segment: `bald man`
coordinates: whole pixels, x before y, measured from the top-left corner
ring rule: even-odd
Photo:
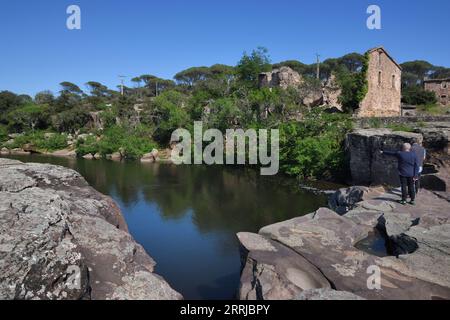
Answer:
[[[396,157],[398,161],[398,169],[400,178],[402,193],[402,200],[399,202],[404,205],[405,205],[409,194],[411,200],[410,203],[411,205],[415,205],[415,199],[416,195],[415,186],[415,182],[418,178],[419,172],[419,161],[415,152],[411,152],[412,146],[408,142],[403,145],[402,151],[393,152],[391,151],[381,151],[381,153],[390,156]]]

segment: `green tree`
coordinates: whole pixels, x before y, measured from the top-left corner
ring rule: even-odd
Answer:
[[[403,71],[402,81],[403,83],[403,87],[422,85],[425,78],[430,77],[433,73],[434,66],[430,63],[426,61],[420,60],[415,60],[417,61],[412,61],[401,64]]]
[[[102,98],[108,96],[109,92],[109,89],[101,83],[93,81],[89,81],[91,82],[87,82],[86,85],[87,86],[89,90],[91,95],[97,97]]]
[[[210,69],[207,67],[201,66],[203,67],[193,67],[182,71],[178,73],[174,76],[174,79],[180,84],[185,85],[191,88],[199,81],[207,79],[208,77],[211,73]]]
[[[74,133],[84,127],[90,120],[90,116],[88,112],[78,107],[62,112],[53,117],[53,127],[60,132]]]
[[[249,56],[245,51],[243,56],[236,67],[236,71],[240,81],[249,87],[256,88],[258,87],[259,74],[263,72],[269,72],[272,68],[267,48],[259,47],[257,49],[252,51],[252,52]]]
[[[22,132],[27,130],[44,129],[48,127],[49,123],[49,111],[48,106],[44,106],[29,104],[22,107],[17,108],[12,111],[7,115],[8,123],[10,130],[17,132]]]
[[[437,102],[437,98],[435,93],[433,92],[428,91],[424,90],[421,86],[415,85],[417,86],[409,86],[403,89],[402,92],[402,101],[407,104],[412,105],[425,105],[436,104]]]
[[[54,103],[55,98],[52,92],[50,91],[41,91],[35,95],[34,102],[37,104],[42,105],[47,104],[45,105],[50,105]]]
[[[173,91],[167,91],[155,98],[154,102],[157,126],[155,136],[158,141],[165,143],[169,142],[171,136],[174,131],[179,128],[187,128],[190,124],[190,119],[186,109],[183,105],[185,104],[185,97],[181,93],[171,90]]]
[[[22,105],[22,101],[18,95],[9,91],[4,91],[0,92],[0,113],[3,114],[8,111],[21,105]]]
[[[83,92],[77,85],[67,81],[60,83],[61,89],[60,93],[63,94],[70,94],[81,95]]]

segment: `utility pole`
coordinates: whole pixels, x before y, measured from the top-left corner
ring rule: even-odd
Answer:
[[[320,55],[318,54],[316,54],[317,58],[317,79],[320,80]]]
[[[124,96],[124,80],[126,77],[127,76],[119,75],[119,77],[121,80],[121,95]]]

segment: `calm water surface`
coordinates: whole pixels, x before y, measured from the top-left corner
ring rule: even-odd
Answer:
[[[240,269],[239,248],[235,233],[242,231],[256,232],[263,226],[309,213],[326,204],[326,197],[299,190],[294,180],[277,177],[260,177],[257,171],[249,169],[239,169],[222,166],[218,167],[198,166],[180,166],[157,164],[143,164],[136,162],[115,162],[103,160],[96,161],[80,159],[71,159],[34,155],[12,157],[25,162],[51,163],[71,168],[82,174],[91,185],[99,191],[112,197],[119,205],[125,217],[132,235],[157,262],[156,272],[161,275],[178,291],[187,299],[235,299],[239,283]]]

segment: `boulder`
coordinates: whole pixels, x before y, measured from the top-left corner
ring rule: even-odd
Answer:
[[[302,102],[303,104],[304,105],[311,108],[312,107],[316,107],[324,104],[324,100],[323,93],[322,91],[317,89],[318,90],[313,90],[309,91],[305,97],[304,97]]]
[[[254,250],[247,254],[243,253],[243,257],[247,257],[243,273],[242,286],[249,289],[249,280],[264,282],[271,292],[282,292],[291,299],[284,289],[289,288],[285,282],[278,282],[273,279],[283,279],[283,272],[273,267],[286,256],[292,264],[301,260],[302,266],[306,265],[305,260],[320,271],[336,292],[329,292],[329,288],[313,288],[301,291],[295,299],[327,299],[327,294],[332,299],[338,299],[348,293],[367,299],[417,299],[421,300],[442,299],[450,299],[450,275],[448,271],[450,264],[450,203],[427,190],[421,192],[416,206],[403,206],[396,203],[399,198],[397,189],[383,194],[376,192],[357,203],[352,205],[353,209],[342,215],[325,208],[310,214],[262,228],[258,233],[265,241],[270,240],[289,251],[282,251],[279,246],[274,250],[263,249],[257,250],[255,245]],[[368,248],[364,249],[358,243],[369,238],[376,227],[385,238],[388,255],[378,256]],[[368,285],[373,283],[374,270],[379,270],[379,288]],[[245,299],[255,299],[255,295],[240,296]],[[341,195],[352,194],[352,190],[342,191]],[[250,253],[264,251],[264,256]],[[260,281],[258,275],[265,276]],[[357,199],[357,195],[348,199]],[[256,299],[262,298],[256,294]],[[251,273],[251,266],[255,267]]]
[[[88,123],[87,126],[88,127],[94,130],[103,130],[104,128],[104,122],[101,115],[102,115],[102,111],[97,111],[99,112],[89,112],[89,116],[90,118]]]
[[[153,149],[150,153],[144,154],[142,158],[141,157],[141,162],[146,163],[151,163],[159,161],[159,152],[157,149]]]
[[[442,173],[438,173],[436,174],[432,174],[422,175],[420,180],[421,182],[421,187],[429,190],[436,191],[445,192],[449,191],[448,188],[449,178],[445,175]]]
[[[116,161],[120,161],[122,160],[122,156],[120,152],[116,152],[110,155],[110,159]]]
[[[333,194],[329,199],[329,207],[336,212],[340,214],[344,214],[351,210],[355,208],[356,204],[371,198],[375,195],[379,195],[384,193],[384,188],[377,188],[377,189],[360,186],[356,186],[349,188],[344,188],[340,189]]]
[[[146,153],[148,154],[144,154],[140,160],[143,163],[151,163],[155,162],[155,159],[152,153]]]
[[[77,155],[75,150],[69,149],[62,149],[64,150],[60,150],[50,153],[50,155],[60,157],[66,157],[75,158]]]
[[[116,299],[120,300],[137,299],[153,300],[164,299],[181,299],[181,295],[176,292],[159,276],[154,273],[155,262],[148,256],[142,246],[136,243],[128,232],[126,223],[118,207],[111,199],[95,191],[77,172],[61,167],[42,164],[24,164],[16,160],[0,159],[0,300],[25,299],[75,300],[84,299]]]
[[[349,292],[332,290],[333,289],[311,289],[313,290],[308,290],[301,293],[297,298],[297,300],[308,300],[312,301],[315,300],[326,301],[328,300],[337,301],[344,300],[342,301],[357,300],[367,300],[354,294]]]
[[[87,160],[93,160],[95,159],[94,155],[90,154],[85,154],[87,155],[84,155],[81,157]]]
[[[21,148],[15,148],[10,150],[10,154],[15,155],[30,155],[31,153],[32,152],[26,151],[25,151]]]
[[[277,243],[260,235],[249,233],[239,233],[238,238],[241,244],[241,248],[244,268],[242,272],[239,294],[241,300],[292,300],[303,291],[318,288],[331,288],[330,284],[317,268],[288,248]]]
[[[424,147],[431,151],[437,151],[448,150],[449,146],[450,127],[450,123],[446,125],[433,124],[429,124],[424,128],[417,128],[415,131],[423,136],[423,141]]]
[[[0,154],[1,155],[8,155],[10,154],[10,150],[4,147],[2,149],[1,147]]]
[[[394,132],[388,129],[359,129],[347,135],[346,140],[346,148],[348,157],[351,176],[350,184],[359,185],[380,185],[384,184],[396,187],[400,185],[398,174],[398,167],[397,160],[393,157],[382,155],[379,150],[391,150],[395,151],[400,150],[405,142],[412,143],[417,140],[422,143],[422,135],[414,133],[402,132]]]
[[[37,152],[37,150],[36,146],[30,143],[23,145],[22,150],[26,152],[35,153]]]

